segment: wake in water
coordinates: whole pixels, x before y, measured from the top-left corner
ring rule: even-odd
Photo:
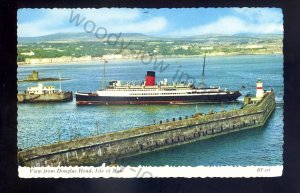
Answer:
[[[283,98],[279,97],[275,97],[275,103],[278,104],[283,104],[284,103]]]

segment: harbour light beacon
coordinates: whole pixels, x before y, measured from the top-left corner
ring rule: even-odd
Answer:
[[[256,83],[256,98],[260,99],[263,98],[264,94],[263,87],[263,83],[259,77],[258,80]]]

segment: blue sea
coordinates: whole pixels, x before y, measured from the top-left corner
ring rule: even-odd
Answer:
[[[215,56],[206,58],[205,77],[204,81],[207,86],[215,86],[232,90],[240,90],[243,95],[248,93],[255,94],[255,83],[258,77],[263,81],[265,90],[274,89],[276,97],[276,108],[266,126],[216,137],[211,139],[204,140],[119,160],[118,164],[136,166],[140,165],[149,166],[197,166],[202,165],[206,166],[237,165],[245,166],[254,165],[282,165],[283,141],[283,55],[244,55],[242,56]],[[236,103],[212,104],[167,105],[82,106],[76,106],[75,99],[71,102],[59,103],[27,104],[18,104],[18,147],[23,149],[36,146],[43,145],[110,132],[157,123],[161,120],[190,116],[198,112],[207,112],[211,110],[219,111],[224,108],[228,110],[241,107],[243,98],[241,96]],[[167,78],[169,82],[178,81],[185,81],[188,75],[190,81],[194,80],[199,86],[202,70],[203,58],[174,58],[170,59],[157,59],[157,63],[162,61],[165,68],[155,67],[153,61],[146,65],[139,60],[109,61],[106,65],[106,79],[105,84],[107,85],[109,80],[120,80],[124,83],[129,82],[141,83],[144,79],[147,70],[156,70],[156,80],[162,80]],[[63,91],[82,91],[86,92],[101,89],[103,62],[91,62],[89,63],[81,63],[21,66],[18,67],[18,79],[25,79],[33,70],[37,70],[41,78],[46,77],[55,77],[70,78],[70,80],[60,82]],[[33,86],[38,83],[24,83],[18,83],[18,91],[22,92],[29,86]],[[59,82],[44,82],[44,85],[53,85],[59,88]],[[179,76],[184,74],[181,80]]]

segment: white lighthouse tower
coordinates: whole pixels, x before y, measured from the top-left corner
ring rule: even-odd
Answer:
[[[258,80],[256,83],[256,98],[260,99],[263,98],[264,94],[263,87],[263,83],[260,79],[259,77]]]

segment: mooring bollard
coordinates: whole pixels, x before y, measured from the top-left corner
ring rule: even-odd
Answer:
[[[173,121],[175,121],[175,118],[173,118]]]
[[[179,117],[179,120],[182,120],[182,117]]]

